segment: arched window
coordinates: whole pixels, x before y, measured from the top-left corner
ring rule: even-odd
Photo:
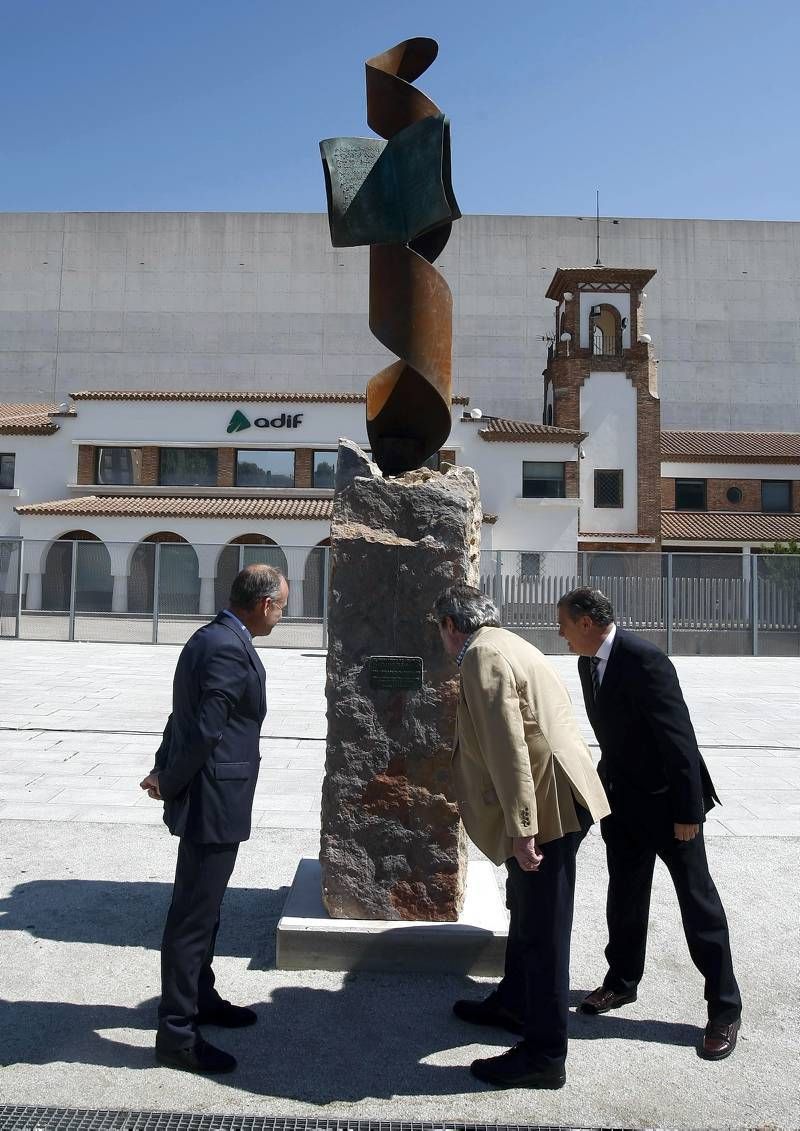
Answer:
[[[327,582],[326,559],[326,549],[330,544],[330,539],[326,538],[310,551],[306,560],[303,583],[303,616],[321,620],[323,615],[325,586]]]
[[[622,321],[620,313],[612,304],[601,304],[590,307],[590,333],[591,351],[593,355],[606,356],[620,355],[622,351]]]
[[[162,531],[153,534],[142,540],[133,552],[128,583],[128,610],[133,613],[153,613],[155,582],[156,546],[160,543],[158,584],[159,614],[197,614],[199,610],[200,581],[197,555],[194,549],[183,537],[172,532]]]
[[[103,542],[94,534],[85,530],[74,530],[61,535],[51,546],[47,554],[42,580],[42,609],[52,611],[69,611],[74,557],[75,581],[75,610],[86,612],[107,612],[111,610],[113,583],[109,551]]]
[[[221,609],[227,606],[232,582],[239,570],[250,564],[262,562],[273,566],[286,576],[287,572],[287,561],[283,550],[271,539],[264,535],[251,533],[242,535],[231,540],[221,551],[218,559],[215,586],[215,603],[217,608]]]

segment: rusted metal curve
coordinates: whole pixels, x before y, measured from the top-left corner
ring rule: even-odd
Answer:
[[[419,467],[445,443],[451,427],[452,296],[446,281],[432,265],[447,243],[453,222],[460,214],[451,185],[449,123],[435,103],[411,84],[434,62],[439,48],[433,39],[413,37],[366,61],[367,121],[385,143],[367,139],[330,139],[321,143],[333,245],[370,244],[370,330],[399,359],[375,375],[367,385],[367,430],[374,459],[385,474],[394,476]]]
[[[452,298],[448,284],[432,264],[448,241],[453,220],[459,214],[450,182],[449,129],[438,106],[423,93],[410,85],[430,66],[439,52],[433,39],[417,38],[405,41],[366,62],[367,119],[370,126],[388,141],[424,118],[442,118],[441,176],[452,218],[420,234],[405,245],[373,244],[370,256],[370,330],[400,360],[380,371],[367,385],[367,428],[374,459],[386,474],[399,474],[420,466],[445,443],[451,428],[452,350]]]

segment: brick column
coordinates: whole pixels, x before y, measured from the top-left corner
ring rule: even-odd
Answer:
[[[157,486],[159,482],[159,472],[160,450],[158,447],[153,447],[147,446],[142,448],[141,486]]]
[[[564,463],[565,473],[565,496],[568,498],[579,498],[579,486],[578,465],[577,461],[569,461]]]
[[[305,448],[299,448],[295,450],[295,475],[294,484],[296,488],[311,488],[313,485],[313,449]]]
[[[218,448],[218,460],[217,483],[217,487],[233,487],[235,483],[236,459],[236,448]]]
[[[79,484],[93,484],[95,481],[95,447],[91,445],[79,445],[78,452],[77,474],[76,481]]]

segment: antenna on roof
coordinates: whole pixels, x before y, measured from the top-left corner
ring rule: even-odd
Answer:
[[[599,189],[596,189],[596,261],[595,266],[602,266],[600,258],[600,225],[599,202]]]

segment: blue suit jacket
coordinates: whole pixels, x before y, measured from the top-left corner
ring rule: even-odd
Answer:
[[[247,634],[231,616],[220,613],[215,620],[197,630],[181,651],[173,680],[173,706],[155,762],[161,794],[165,802],[164,819],[171,833],[199,843],[232,843],[245,840],[250,836],[252,804],[260,763],[259,743],[261,726],[266,714],[265,670]]]

